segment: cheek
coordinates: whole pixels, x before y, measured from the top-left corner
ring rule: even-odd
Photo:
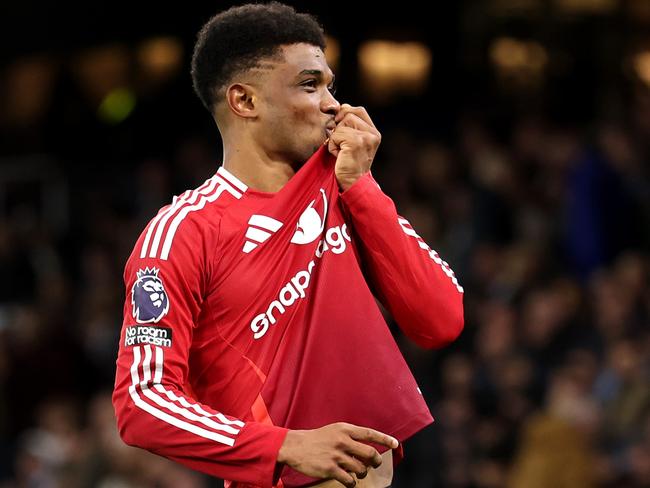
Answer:
[[[288,110],[291,115],[292,120],[299,123],[311,123],[318,122],[320,113],[319,106],[315,99],[305,96],[296,98],[288,108]]]
[[[291,114],[293,122],[290,129],[293,131],[300,131],[305,134],[307,133],[311,134],[317,131],[321,131],[321,123],[318,110],[313,107],[297,107],[292,110]]]

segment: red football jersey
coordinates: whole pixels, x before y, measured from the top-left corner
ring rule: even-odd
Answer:
[[[335,159],[323,145],[278,193],[267,193],[251,189],[222,167],[200,187],[177,196],[154,217],[140,236],[124,270],[126,295],[113,401],[123,440],[222,479],[231,480],[230,487],[300,487],[316,481],[275,462],[288,429],[310,429],[341,421],[373,428],[403,441],[433,421],[429,409],[382,316],[373,294],[387,307],[403,331],[422,348],[440,347],[456,339],[463,326],[462,289],[447,264],[421,239],[407,221],[399,216],[391,199],[384,194],[369,173],[341,194],[334,173]]]

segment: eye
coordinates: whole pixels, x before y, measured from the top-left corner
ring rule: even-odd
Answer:
[[[334,84],[332,84],[328,86],[328,89],[332,96],[334,96],[335,95],[337,90],[337,86]]]
[[[315,89],[317,88],[317,80],[315,79],[309,79],[301,83],[301,86],[316,90]]]

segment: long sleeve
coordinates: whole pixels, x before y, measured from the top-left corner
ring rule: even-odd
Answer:
[[[408,337],[423,348],[439,348],[455,340],[463,329],[463,290],[449,266],[416,232],[407,220],[398,215],[393,201],[382,192],[369,172],[340,195],[343,206],[352,223],[365,274],[372,289]]]
[[[213,476],[246,483],[264,488],[270,488],[274,482],[277,454],[286,435],[287,429],[251,421],[245,422],[197,401],[188,391],[188,358],[210,268],[203,251],[205,237],[194,223],[185,223],[171,239],[153,233],[154,220],[140,238],[126,265],[124,276],[126,291],[123,323],[119,349],[113,401],[120,435],[127,444],[143,448]],[[169,244],[157,253],[158,242]]]

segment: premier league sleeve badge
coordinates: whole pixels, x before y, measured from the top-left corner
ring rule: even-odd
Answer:
[[[132,312],[133,316],[138,323],[157,323],[168,313],[170,304],[168,296],[165,290],[163,282],[159,275],[160,270],[154,267],[150,268],[137,270],[137,279],[133,285],[131,293]]]

